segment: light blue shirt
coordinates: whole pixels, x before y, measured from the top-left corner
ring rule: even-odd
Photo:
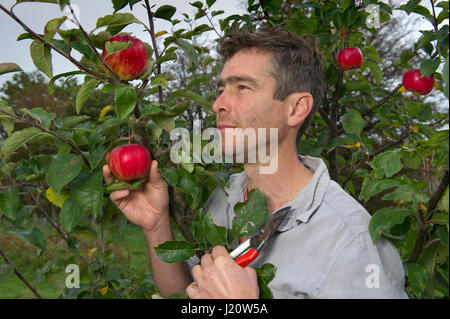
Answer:
[[[284,206],[290,206],[291,210],[278,229],[279,233],[269,241],[267,245],[260,253],[259,257],[248,266],[259,267],[266,263],[270,263],[276,266],[275,278],[268,284],[275,298],[408,298],[404,288],[405,280],[403,265],[397,249],[390,241],[382,237],[374,244],[367,229],[371,217],[366,209],[329,177],[328,170],[322,159],[308,156],[299,156],[302,162],[314,172],[313,178],[294,200]],[[216,224],[230,228],[234,217],[234,205],[243,200],[246,184],[245,171],[230,177],[227,190],[228,196],[219,188],[214,191],[208,201],[206,211],[210,211]],[[192,267],[199,259],[188,262]]]

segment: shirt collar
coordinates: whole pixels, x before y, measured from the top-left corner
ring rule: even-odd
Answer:
[[[292,208],[278,229],[278,231],[286,231],[302,223],[306,223],[320,205],[322,201],[329,184],[330,179],[327,167],[321,158],[298,155],[303,164],[314,172],[312,179],[298,195],[295,199],[279,209],[288,206]],[[232,210],[237,202],[243,201],[247,183],[245,171],[232,175],[232,176],[229,182],[230,187],[227,191],[229,196],[227,200]]]

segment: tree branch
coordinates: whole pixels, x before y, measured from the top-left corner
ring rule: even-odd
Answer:
[[[21,274],[15,266],[13,266],[14,272],[19,279],[29,288],[38,299],[42,299],[42,298],[35,287],[27,281],[25,277]],[[7,264],[12,265],[14,265],[13,264],[9,258],[7,256],[5,252],[3,252],[0,248],[0,254],[6,262]]]
[[[154,52],[155,56],[155,61],[156,61],[160,58],[159,53],[156,41],[156,39],[154,31],[154,27],[153,14],[151,11],[150,5],[148,0],[145,0],[145,5],[147,12],[149,23],[149,28],[148,30],[151,37]],[[163,99],[162,88],[159,84],[158,88],[159,98],[159,102],[163,104]],[[157,66],[157,74],[161,74],[161,66],[159,63]]]
[[[449,170],[446,168],[444,176],[438,188],[434,194],[428,202],[426,215],[423,217],[422,215],[423,220],[422,224],[419,230],[418,236],[412,252],[410,258],[408,259],[408,263],[415,263],[418,259],[424,248],[426,237],[427,232],[430,225],[429,222],[431,221],[434,211],[442,197],[449,183]]]

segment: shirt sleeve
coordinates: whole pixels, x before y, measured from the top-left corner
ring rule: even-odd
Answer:
[[[404,299],[409,297],[405,291],[405,278],[403,266],[400,256],[395,246],[385,238],[381,237],[377,243],[373,243],[369,233],[365,231],[355,235],[348,245],[344,247],[332,264],[331,269],[320,290],[318,298],[331,299],[338,298],[353,299]]]

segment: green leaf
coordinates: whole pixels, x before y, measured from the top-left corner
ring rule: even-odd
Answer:
[[[103,26],[112,27],[120,27],[122,28],[132,23],[142,23],[141,21],[136,18],[133,14],[129,13],[115,13],[111,15],[107,15],[98,19],[97,21],[96,28],[105,27]],[[107,31],[109,31],[108,28]]]
[[[57,193],[67,184],[73,180],[80,172],[82,168],[83,162],[81,156],[74,154],[62,154],[53,162],[49,168],[46,178],[48,185]]]
[[[357,110],[352,109],[347,113],[343,116],[342,123],[342,125],[344,129],[347,133],[359,135],[364,127],[365,123],[364,120],[361,115]]]
[[[211,215],[211,213],[208,213],[203,220],[203,230],[205,234],[207,240],[211,245],[212,246],[224,246],[227,242],[227,228],[216,225],[213,221]]]
[[[431,60],[426,60],[421,63],[420,68],[420,74],[422,77],[425,76],[432,74],[437,70],[439,66],[441,61],[439,56]]]
[[[89,172],[84,172],[79,175],[72,183],[72,196],[76,204],[86,210],[95,217],[96,217],[102,205],[103,197],[103,178],[102,171],[99,169],[91,173]]]
[[[256,268],[255,270],[257,274],[258,281],[258,285],[260,290],[260,299],[273,299],[273,295],[268,286],[269,283],[271,282],[275,275],[275,271],[276,269],[274,265],[269,263],[265,263],[265,264],[260,267],[261,268]]]
[[[232,233],[234,238],[238,238],[248,236],[252,234],[262,226],[268,217],[269,213],[266,199],[263,193],[256,189],[252,189],[248,194],[248,198],[245,202],[241,202],[237,203],[234,207],[235,217],[232,222]]]
[[[421,1],[422,0],[409,0],[407,4],[404,7],[404,11],[406,11],[408,15],[414,11],[414,10]]]
[[[44,73],[47,77],[52,78],[52,60],[50,47],[46,46],[46,45],[38,40],[34,40],[31,44],[30,49],[30,54],[34,64],[40,71]]]
[[[160,18],[169,21],[171,21],[172,16],[173,16],[176,11],[176,8],[170,5],[163,5],[158,8],[154,14],[155,19],[156,18]]]
[[[18,232],[18,234],[27,240],[36,247],[40,250],[40,254],[45,251],[45,245],[46,239],[45,235],[39,228],[35,227],[33,227],[30,233],[30,231],[23,230]]]
[[[85,72],[83,71],[73,71],[69,72],[63,73],[53,76],[49,82],[47,87],[50,95],[54,93],[54,85],[55,81],[62,77],[64,77],[81,74],[85,74]]]
[[[132,41],[128,41],[124,42],[115,41],[111,42],[107,41],[106,43],[105,41],[105,48],[107,53],[109,54],[123,50],[129,48],[133,43]]]
[[[447,56],[446,61],[443,70],[442,74],[445,85],[444,92],[444,93],[448,100],[449,98],[449,59]]]
[[[364,179],[361,191],[359,195],[359,199],[364,201],[366,202],[373,196],[381,192],[393,187],[400,185],[400,182],[390,179],[374,180],[369,177],[366,176]]]
[[[370,221],[369,228],[369,232],[372,238],[373,242],[377,242],[383,230],[388,230],[394,226],[403,222],[406,217],[410,215],[410,211],[406,208],[394,207],[385,207],[375,212],[372,217]]]
[[[76,110],[77,114],[79,114],[81,110],[82,107],[88,99],[89,97],[95,89],[100,83],[102,81],[95,79],[91,78],[82,85],[76,96]]]
[[[369,91],[372,89],[370,84],[366,81],[353,81],[347,80],[344,85],[345,86],[345,90],[349,92],[352,91]]]
[[[209,114],[213,114],[212,107],[212,103],[207,100],[202,96],[194,92],[187,90],[178,90],[172,93],[172,97],[183,97],[187,98],[192,101],[193,101],[198,104]]]
[[[73,230],[75,226],[77,226],[80,220],[81,213],[81,209],[75,202],[72,198],[68,198],[64,203],[61,210],[60,216],[60,220],[61,224],[65,229],[69,231],[69,232]]]
[[[167,263],[174,263],[185,260],[195,255],[195,244],[185,241],[167,241],[162,244],[156,247],[155,246],[155,251],[158,257],[163,261]]]
[[[11,62],[7,62],[5,63],[0,63],[0,75],[3,74],[11,72],[22,71],[22,69],[16,64]]]
[[[200,209],[196,211],[194,219],[192,222],[191,226],[191,230],[195,240],[199,245],[203,245],[206,250],[207,247],[207,242],[206,233],[204,230],[204,220],[206,219],[206,215],[203,211],[203,209]]]
[[[18,131],[14,132],[11,136],[4,141],[1,150],[4,156],[4,160],[7,161],[12,154],[19,148],[29,142],[35,138],[43,135],[48,133],[44,133],[37,128],[32,127],[28,128]]]
[[[430,136],[429,141],[431,146],[438,147],[449,143],[449,131],[448,129],[446,130],[439,131]]]
[[[137,102],[137,96],[135,91],[133,87],[127,85],[123,85],[116,88],[115,95],[116,108],[116,112],[119,118],[122,119],[126,118],[131,112],[133,112]]]
[[[389,200],[399,204],[408,203],[412,204],[416,206],[421,203],[427,203],[429,199],[425,192],[418,190],[410,185],[399,185],[393,192],[385,194],[381,199],[384,200]]]
[[[20,196],[19,191],[16,186],[13,186],[8,189],[2,190],[0,193],[0,212],[4,214],[6,216],[11,219],[15,219],[16,213],[18,211],[20,204]]]
[[[378,86],[380,86],[381,82],[383,78],[383,73],[379,65],[378,64],[371,61],[366,61],[366,63],[368,66]]]
[[[193,71],[198,67],[199,63],[199,56],[197,50],[190,43],[186,41],[181,39],[177,39],[176,43],[185,51],[186,55],[188,58],[188,71]]]
[[[206,0],[206,2],[208,6],[208,8],[212,8],[210,7],[217,1],[215,0]]]
[[[405,265],[406,275],[407,275],[410,286],[416,296],[420,296],[424,290],[425,290],[428,279],[427,273],[424,267],[423,268],[420,264],[414,263],[406,263]]]
[[[50,126],[56,115],[55,113],[49,113],[40,107],[35,108],[31,109],[27,109],[25,108],[21,109],[22,112],[27,114],[38,121],[44,128],[49,129]]]
[[[51,41],[59,28],[66,19],[68,17],[63,17],[59,18],[56,18],[49,21],[47,23],[45,26],[44,31],[44,37],[47,42]]]
[[[128,189],[134,190],[139,189],[140,189],[142,185],[146,180],[147,179],[139,179],[141,180],[137,180],[129,184],[128,183],[114,182],[111,183],[107,185],[106,190],[108,192],[112,192],[117,190]]]
[[[199,9],[202,9],[203,5],[204,4],[200,1],[196,1],[192,3],[189,3],[190,5],[195,7]]]
[[[175,169],[168,167],[164,167],[160,169],[160,171],[165,180],[171,185],[175,187],[177,184],[180,178],[180,177]]]
[[[395,150],[391,151],[387,151],[378,155],[374,157],[370,165],[375,171],[375,178],[381,178],[385,177],[389,178],[401,170],[403,166],[401,160],[401,154]]]
[[[198,76],[191,80],[187,86],[188,91],[189,90],[193,90],[192,89],[198,86],[198,84],[202,83],[203,82],[207,82],[211,81],[211,78],[209,76],[205,75],[200,75],[202,76]]]

